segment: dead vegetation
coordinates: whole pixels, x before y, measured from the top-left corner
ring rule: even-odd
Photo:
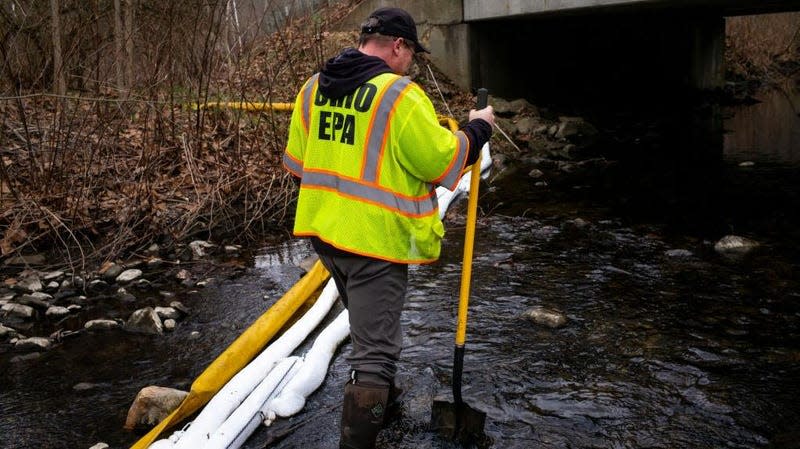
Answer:
[[[288,113],[198,109],[192,105],[210,100],[276,102],[291,102],[301,83],[335,51],[328,47],[326,28],[349,9],[349,3],[323,8],[314,17],[313,26],[290,17],[283,32],[269,34],[252,27],[234,34],[229,20],[231,2],[216,0],[185,2],[52,0],[60,12],[61,50],[50,44],[52,29],[47,2],[14,1],[0,5],[0,22],[2,26],[0,88],[0,250],[4,258],[31,253],[49,253],[51,262],[80,266],[130,256],[154,242],[166,245],[195,238],[244,242],[285,226],[296,186],[280,165],[289,117]],[[265,14],[256,23],[272,22],[277,28],[278,18]],[[63,77],[67,91],[61,93],[57,78]],[[63,61],[59,70],[53,70],[54,61]]]
[[[800,12],[773,14],[754,16],[731,17],[727,19],[726,42],[727,51],[726,62],[729,79],[746,80],[756,79],[776,82],[800,74]]]

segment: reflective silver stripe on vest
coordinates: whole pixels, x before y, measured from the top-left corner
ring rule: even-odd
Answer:
[[[304,124],[307,132],[309,131],[310,124],[311,110],[311,105],[313,101],[312,95],[313,93],[314,87],[320,74],[317,73],[312,76],[307,83],[303,91],[303,100],[302,111]]]
[[[417,216],[429,215],[437,210],[438,203],[435,195],[428,196],[415,200],[402,197],[392,192],[339,177],[333,174],[307,171],[303,175],[301,187],[318,187],[332,189],[344,195],[350,196],[360,200],[376,203],[382,206],[398,210],[404,215]]]
[[[284,165],[292,172],[297,175],[303,175],[303,166],[294,159],[290,157],[287,153],[284,153],[283,160]]]
[[[365,165],[362,171],[363,175],[362,179],[369,182],[377,182],[378,166],[385,134],[388,132],[389,118],[390,113],[400,95],[409,84],[411,84],[411,80],[405,77],[400,77],[391,83],[386,90],[375,114],[375,119],[371,127],[369,137],[365,151],[367,152]]]
[[[438,184],[450,189],[452,189],[461,176],[461,172],[468,154],[469,148],[469,141],[465,133],[461,131],[457,131],[455,134],[459,142],[456,154],[456,159],[447,172],[442,175]]]

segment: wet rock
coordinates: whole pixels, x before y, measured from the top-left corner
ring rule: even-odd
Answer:
[[[70,314],[70,310],[66,307],[60,306],[51,306],[46,310],[45,315],[47,318],[57,319],[61,318]]]
[[[729,235],[725,236],[715,243],[714,248],[718,253],[725,255],[743,255],[748,253],[760,245],[759,243],[753,240],[743,237],[735,235]]]
[[[153,285],[149,280],[143,278],[141,278],[130,284],[132,285],[132,286],[141,291],[152,289]]]
[[[121,283],[127,283],[137,279],[142,276],[143,273],[142,270],[136,269],[128,269],[119,274],[116,278],[116,282]]]
[[[146,263],[146,267],[151,270],[161,267],[163,264],[163,260],[157,257],[153,257],[153,258],[148,259]]]
[[[45,291],[52,292],[56,292],[60,287],[60,286],[59,282],[55,281],[50,281],[45,287]]]
[[[121,288],[116,292],[115,296],[122,302],[126,302],[128,303],[133,302],[137,300],[136,296],[130,293],[125,289]]]
[[[110,319],[96,319],[88,321],[84,325],[84,329],[92,331],[103,331],[118,328],[122,325],[118,322]]]
[[[189,308],[179,301],[173,301],[170,303],[170,307],[171,307],[178,311],[184,316],[189,314],[190,313],[190,309]]]
[[[4,325],[0,324],[0,341],[1,341],[17,337],[17,332],[13,328],[2,326]]]
[[[59,281],[63,279],[65,275],[66,274],[62,271],[53,271],[46,273],[42,276],[41,280],[47,282],[54,281]]]
[[[517,121],[516,126],[516,133],[525,135],[533,133],[533,130],[540,124],[535,118],[529,117],[524,117]]]
[[[694,255],[691,251],[683,249],[673,249],[669,250],[668,250],[664,253],[667,257],[674,258],[686,258],[691,257]]]
[[[541,170],[534,168],[528,174],[529,177],[534,179],[538,179],[543,178],[544,174]]]
[[[13,303],[9,303],[2,306],[2,310],[6,316],[19,318],[24,319],[31,319],[35,317],[35,310],[33,307],[25,305]]]
[[[523,317],[537,324],[546,326],[554,329],[563,327],[568,321],[565,315],[558,311],[537,306],[524,312]]]
[[[579,137],[591,137],[598,134],[597,128],[587,122],[581,117],[559,117],[559,122],[557,130],[553,136],[560,139],[573,139]]]
[[[129,409],[124,427],[129,430],[133,430],[142,426],[152,427],[160,422],[177,408],[188,394],[188,392],[159,386],[149,386],[140,390]]]
[[[112,262],[108,262],[100,268],[99,273],[103,279],[109,282],[113,282],[124,270],[122,266]]]
[[[50,307],[50,302],[53,299],[51,295],[41,292],[35,292],[37,293],[21,295],[17,300],[16,303],[23,305],[30,306],[43,311]]]
[[[158,315],[152,307],[146,307],[148,308],[139,309],[132,313],[125,326],[127,330],[151,334],[163,334],[163,325]]]
[[[144,253],[148,256],[152,256],[154,257],[159,255],[161,250],[160,246],[159,245],[154,243],[147,248]]]
[[[212,278],[207,278],[197,282],[195,285],[200,288],[204,288],[214,283],[214,279]]]
[[[489,103],[493,108],[495,114],[499,116],[506,115],[513,115],[515,112],[512,110],[510,102],[502,98],[494,96],[490,98]]]
[[[46,261],[45,256],[40,254],[35,254],[31,255],[26,255],[11,257],[7,259],[4,263],[6,265],[43,265]]]
[[[79,276],[73,276],[66,279],[61,283],[61,289],[74,289],[72,288],[83,289],[85,285],[84,277]]]
[[[57,292],[52,295],[55,302],[57,303],[77,295],[77,290],[67,289],[65,290],[61,290]]]
[[[100,279],[96,279],[89,282],[86,287],[89,292],[96,293],[101,293],[107,291],[111,286],[105,281]]]
[[[165,331],[169,331],[169,332],[173,331],[176,327],[177,323],[175,319],[165,319],[163,323],[164,329]]]
[[[184,269],[181,269],[176,273],[175,278],[180,281],[187,281],[185,280],[191,279],[191,274],[188,270]]]
[[[215,248],[216,246],[206,241],[197,240],[190,243],[189,246],[192,252],[192,259],[197,260],[206,257],[211,249]]]
[[[96,384],[87,382],[81,382],[75,385],[71,388],[75,391],[86,391],[91,390],[97,388],[100,384]]]
[[[167,319],[171,319],[175,320],[180,319],[181,315],[179,311],[171,307],[155,307],[155,311],[161,320]]]
[[[536,117],[540,115],[538,108],[523,98],[512,100],[509,104],[510,109],[513,113],[518,114],[526,113]]]
[[[35,275],[29,275],[16,283],[13,287],[15,290],[27,293],[31,293],[38,292],[43,290],[43,286],[39,277]]]
[[[48,338],[40,337],[28,337],[30,338],[18,339],[14,345],[14,349],[21,352],[25,352],[44,351],[48,350],[52,346],[52,342]]]

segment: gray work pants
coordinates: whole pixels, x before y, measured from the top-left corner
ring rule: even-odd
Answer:
[[[351,368],[364,378],[370,378],[370,383],[391,384],[396,372],[396,365],[402,346],[402,335],[400,319],[407,288],[408,276],[408,266],[360,256],[320,255],[321,261],[331,274],[337,286],[344,306],[348,309],[349,315],[352,350],[348,358]]]

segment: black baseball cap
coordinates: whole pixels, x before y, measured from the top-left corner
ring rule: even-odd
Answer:
[[[430,51],[421,45],[418,40],[415,22],[409,13],[402,9],[393,7],[380,8],[371,13],[367,19],[362,25],[361,32],[367,34],[379,33],[386,36],[390,36],[401,37],[408,41],[413,42],[415,53],[423,52],[430,53]]]

